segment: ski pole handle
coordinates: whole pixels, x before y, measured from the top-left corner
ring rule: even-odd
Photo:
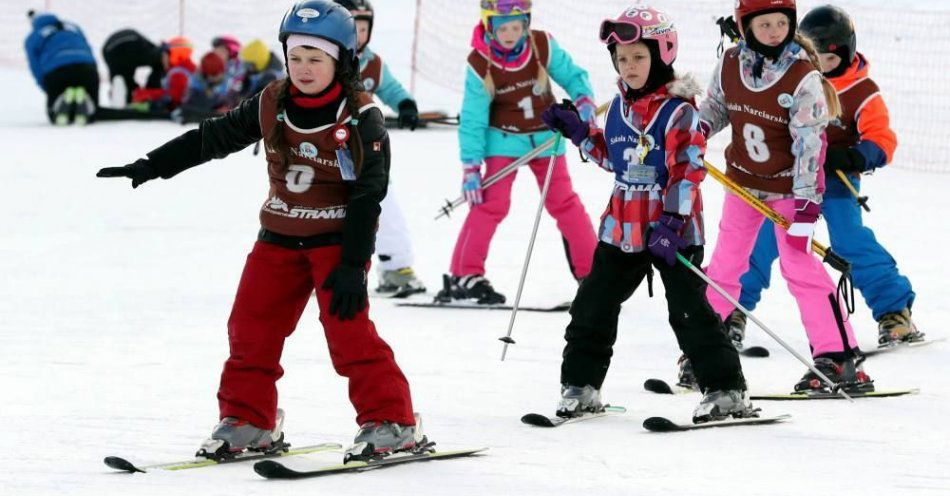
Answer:
[[[866,196],[861,196],[855,187],[851,183],[847,176],[844,172],[840,170],[836,170],[836,173],[842,182],[852,194],[855,197],[857,204],[867,212],[870,213],[871,210],[867,204],[869,198]]]

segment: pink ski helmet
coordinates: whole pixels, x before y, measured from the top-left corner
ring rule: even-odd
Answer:
[[[609,46],[617,43],[625,45],[635,43],[642,40],[656,40],[662,62],[668,66],[672,65],[676,58],[678,47],[678,37],[677,30],[670,16],[659,10],[646,5],[627,8],[617,19],[606,19],[602,22],[600,30],[600,40]]]

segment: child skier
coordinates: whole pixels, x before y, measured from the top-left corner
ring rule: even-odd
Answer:
[[[250,98],[258,93],[272,81],[286,77],[286,72],[282,62],[267,46],[262,40],[256,39],[241,48],[240,59],[244,65],[246,75],[241,92],[242,98]]]
[[[379,261],[379,282],[377,292],[399,296],[405,296],[426,291],[425,285],[417,278],[412,268],[414,258],[408,226],[397,198],[391,188],[383,202],[376,248]],[[360,63],[360,77],[365,90],[376,95],[385,104],[398,112],[398,127],[414,130],[418,123],[418,112],[416,102],[393,75],[380,56],[373,52],[367,45],[371,39],[374,21],[374,10],[368,0],[335,0],[339,4],[349,10],[355,19],[358,36],[358,51]]]
[[[133,188],[156,177],[168,178],[214,158],[223,158],[264,138],[271,192],[260,213],[262,229],[247,261],[228,324],[231,355],[225,365],[218,394],[221,420],[198,454],[215,459],[245,450],[273,450],[283,446],[283,412],[277,408],[276,382],[284,372],[279,363],[284,341],[293,331],[314,289],[336,373],[349,378],[349,391],[360,428],[349,456],[411,449],[421,438],[413,413],[408,384],[388,345],[379,337],[368,313],[366,278],[381,199],[386,195],[390,159],[389,144],[381,112],[359,85],[356,55],[356,29],[349,12],[328,0],[307,0],[294,4],[281,21],[280,36],[288,66],[289,79],[277,81],[221,118],[211,119],[127,166],[101,169],[99,177],[131,177]]]
[[[192,59],[193,47],[191,41],[184,37],[173,37],[161,45],[161,53],[164,75],[162,79],[161,88],[140,88],[133,91],[131,107],[143,110],[152,110],[171,111],[180,106],[187,93],[191,76],[196,72],[197,68]]]
[[[83,125],[92,120],[98,106],[99,78],[95,58],[82,30],[75,24],[62,20],[50,13],[36,13],[31,9],[27,14],[33,28],[25,41],[25,49],[31,72],[36,82],[47,95],[47,114],[51,123],[61,126],[73,123]]]
[[[180,107],[172,112],[172,119],[182,123],[192,123],[223,114],[237,105],[240,95],[231,91],[230,77],[226,71],[225,61],[214,51],[210,51],[200,59],[198,70],[191,76],[187,93]]]
[[[915,296],[909,280],[899,272],[893,258],[876,239],[873,232],[862,224],[861,210],[850,192],[837,174],[837,170],[844,172],[855,189],[860,189],[860,175],[890,163],[897,145],[897,139],[889,124],[889,112],[876,84],[869,76],[869,64],[866,58],[856,51],[856,37],[852,21],[843,9],[829,5],[813,9],[801,21],[799,31],[817,44],[824,74],[836,88],[844,114],[827,128],[828,146],[824,168],[827,188],[822,205],[822,212],[827,220],[832,249],[850,262],[854,285],[860,290],[878,323],[879,345],[924,339],[911,319],[911,309]],[[752,310],[760,299],[762,290],[769,286],[771,266],[777,255],[773,224],[767,220],[763,225],[750,260],[750,269],[740,280],[742,287],[740,303]],[[741,343],[745,326],[745,315],[735,310],[730,317],[730,335]]]
[[[109,71],[111,106],[117,108],[123,108],[131,102],[133,92],[141,88],[159,89],[166,70],[162,62],[162,53],[161,49],[139,32],[132,29],[122,29],[110,35],[103,44],[102,55]],[[143,66],[151,70],[144,86],[138,84],[135,78],[136,71]]]
[[[829,296],[836,293],[835,286],[819,260],[811,252],[811,237],[820,213],[824,181],[821,167],[825,152],[824,132],[830,116],[839,115],[839,104],[833,87],[821,76],[817,52],[810,41],[796,34],[796,0],[738,0],[735,18],[744,40],[724,54],[709,86],[708,95],[700,107],[702,124],[711,136],[731,124],[733,140],[726,151],[727,175],[793,223],[787,232],[776,233],[781,270],[797,303],[809,339],[816,368],[836,382],[846,381],[848,390],[872,390],[873,386],[867,375],[859,370],[855,377],[843,377],[843,363],[849,357],[838,326],[844,326],[849,348],[857,348],[849,322],[837,322]],[[739,277],[748,270],[748,259],[765,216],[734,194],[726,193],[720,224],[720,233],[707,272],[709,277],[734,297],[740,293]],[[709,287],[707,294],[710,304],[725,319],[733,310],[733,305]],[[821,381],[810,369],[795,386],[795,391],[823,388]],[[687,371],[689,362],[681,363]]]
[[[611,101],[603,131],[590,126],[567,106],[553,105],[541,116],[546,124],[572,140],[589,158],[615,175],[615,186],[602,221],[591,273],[582,281],[572,305],[561,372],[562,396],[556,414],[565,418],[603,409],[600,391],[611,359],[621,304],[630,297],[654,265],[659,270],[666,293],[670,322],[682,350],[692,361],[704,397],[692,416],[695,423],[732,417],[757,416],[748,398],[737,352],[722,331],[722,321],[705,300],[705,283],[675,258],[678,252],[698,266],[703,257],[702,201],[698,184],[706,177],[703,162],[705,140],[700,131],[694,99],[701,91],[692,77],[676,77],[672,66],[677,54],[677,32],[672,20],[663,12],[644,6],[630,7],[614,20],[603,20],[599,38],[606,43],[619,76],[620,93]]]
[[[460,116],[459,138],[463,168],[463,193],[471,208],[456,242],[450,268],[451,276],[444,276],[445,286],[435,299],[445,302],[455,299],[473,299],[482,304],[504,303],[505,297],[494,289],[485,277],[485,264],[491,240],[498,225],[507,215],[511,202],[511,189],[516,173],[512,173],[483,191],[482,181],[551,138],[552,133],[544,128],[539,115],[554,102],[549,79],[561,85],[573,99],[586,122],[593,122],[596,112],[586,71],[577,66],[553,38],[545,32],[530,29],[531,0],[483,0],[481,22],[475,29],[466,74],[465,93]],[[576,280],[583,279],[589,273],[596,240],[590,218],[572,187],[562,146],[556,149],[549,149],[528,163],[540,186],[543,182],[552,155],[556,156],[545,207],[556,220],[564,240],[570,268]],[[482,162],[486,164],[483,177]]]

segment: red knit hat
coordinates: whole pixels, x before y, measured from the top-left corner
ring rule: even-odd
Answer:
[[[217,76],[225,72],[225,63],[219,55],[213,52],[208,52],[200,59],[200,72],[206,76]]]

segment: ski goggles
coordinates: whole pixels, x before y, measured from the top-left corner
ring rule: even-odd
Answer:
[[[617,22],[610,20],[604,20],[601,25],[599,39],[604,43],[609,43],[613,41],[620,44],[631,44],[640,40],[642,32],[639,25],[622,22]]]
[[[531,0],[481,0],[481,8],[484,10],[488,10],[493,11],[500,15],[525,14],[529,13],[531,8]]]

